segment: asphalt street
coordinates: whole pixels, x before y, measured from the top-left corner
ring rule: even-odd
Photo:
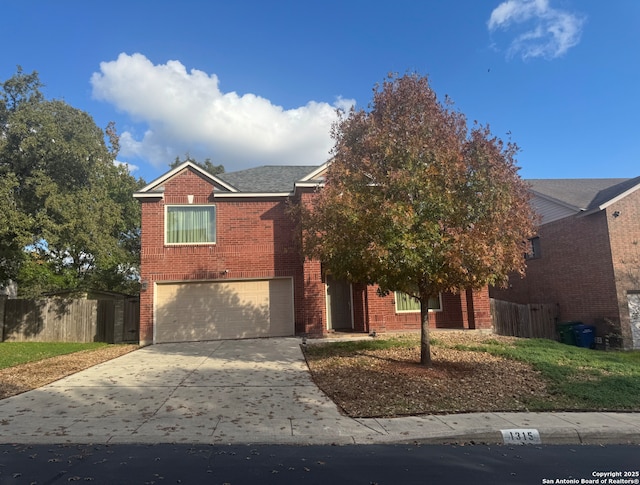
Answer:
[[[61,484],[76,483],[109,484],[359,484],[371,485],[423,484],[505,484],[509,485],[554,484],[640,484],[640,446],[543,446],[521,445],[517,446],[395,445],[300,446],[282,445],[235,445],[231,446],[158,444],[154,445],[33,445],[0,445],[0,484]]]

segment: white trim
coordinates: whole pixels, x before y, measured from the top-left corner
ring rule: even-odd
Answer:
[[[325,183],[323,181],[320,181],[316,182],[296,182],[294,185],[295,188],[309,188],[324,187]]]
[[[236,188],[211,174],[192,162],[186,161],[153,181],[139,191],[138,190],[137,194],[149,192],[186,168],[190,168],[213,182],[213,183],[218,185],[231,192],[239,192]]]
[[[301,179],[300,182],[307,182],[314,179],[321,173],[327,169],[331,164],[333,160],[329,160]]]
[[[160,192],[135,192],[133,193],[133,197],[137,199],[146,198],[159,198],[164,199],[164,191]]]
[[[214,194],[214,199],[229,198],[260,198],[277,197],[275,198],[284,197],[289,197],[293,195],[291,192],[265,193],[235,192],[236,193],[218,192]]]
[[[156,328],[157,316],[157,281],[154,281],[153,286],[153,297],[152,320],[152,343],[154,346],[157,342]]]
[[[639,189],[640,189],[640,183],[633,187],[606,202],[600,206],[601,210],[606,208],[610,205],[618,201],[634,192]]]
[[[640,183],[621,193],[601,204],[599,206],[589,210],[581,209],[582,211],[578,217],[587,216],[606,209],[606,208],[622,199],[624,199],[627,195],[631,194],[640,188]]]
[[[324,285],[325,289],[325,303],[326,325],[326,330],[336,330],[330,326],[333,322],[330,322],[329,294],[328,292],[329,286],[326,282],[326,276]],[[353,286],[351,282],[348,282],[349,286],[349,295],[350,301],[349,305],[350,315],[350,329],[353,330],[354,328],[354,317],[353,290]]]
[[[161,285],[168,284],[177,284],[200,283],[207,283],[228,282],[232,283],[234,282],[257,281],[267,281],[283,279],[289,279],[293,280],[293,276],[275,276],[271,277],[256,277],[234,278],[214,278],[192,279],[185,280],[183,279],[178,279],[158,280],[153,283]]]
[[[217,243],[218,233],[217,228],[218,226],[217,221],[218,219],[217,208],[215,204],[164,204],[164,217],[163,221],[164,229],[164,246],[174,247],[177,246],[215,246]],[[213,242],[206,241],[200,242],[187,242],[171,243],[167,241],[167,213],[169,207],[185,207],[189,208],[200,207],[212,207],[214,210],[214,225],[215,237]]]
[[[398,310],[397,303],[397,299],[395,295],[396,292],[394,290],[394,309],[396,314],[401,314],[420,313],[422,309],[414,310]],[[443,311],[442,299],[442,295],[440,292],[438,295],[439,304],[439,308],[437,309],[428,309],[428,312],[434,313]]]

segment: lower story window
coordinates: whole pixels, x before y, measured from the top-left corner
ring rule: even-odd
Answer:
[[[420,312],[421,308],[420,301],[417,299],[403,292],[395,291],[395,304],[397,313]],[[441,295],[438,295],[438,297],[430,298],[428,304],[429,311],[441,311],[442,309]]]
[[[215,206],[210,205],[196,206],[166,206],[166,244],[181,244],[216,243],[216,217]]]

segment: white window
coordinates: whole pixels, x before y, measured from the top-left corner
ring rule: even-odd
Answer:
[[[216,242],[216,208],[212,205],[175,205],[173,206],[166,206],[165,223],[165,240],[167,244],[212,244]]]
[[[420,301],[417,299],[397,290],[395,293],[395,302],[396,312],[399,313],[420,312],[421,308]],[[429,299],[428,306],[429,311],[441,311],[442,309],[441,294],[437,297]]]

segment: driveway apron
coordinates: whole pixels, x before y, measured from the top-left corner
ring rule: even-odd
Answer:
[[[342,415],[334,403],[312,383],[299,346],[299,338],[280,338],[167,344],[146,347],[78,373],[41,388],[0,401],[0,443],[65,443],[148,443],[171,442],[202,443],[350,443],[357,437],[363,438],[378,433],[362,423]]]

